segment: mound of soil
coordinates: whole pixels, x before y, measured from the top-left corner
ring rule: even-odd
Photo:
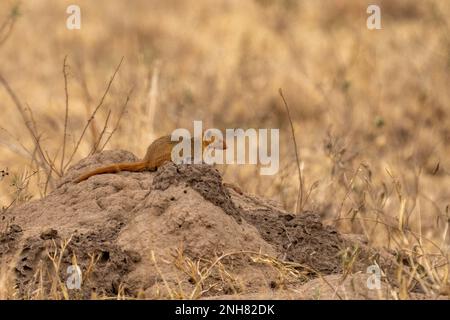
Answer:
[[[236,297],[270,298],[274,297],[295,298],[317,298],[317,291],[310,288],[329,276],[348,280],[351,272],[365,273],[367,266],[377,263],[387,270],[392,266],[392,258],[368,248],[362,243],[340,234],[334,229],[321,223],[319,214],[310,211],[297,215],[285,211],[275,202],[250,195],[237,193],[232,189],[224,186],[220,173],[209,165],[176,165],[170,162],[153,172],[107,174],[95,176],[79,184],[72,183],[72,179],[86,170],[111,163],[137,160],[135,156],[126,151],[106,151],[84,159],[72,167],[53,192],[43,199],[12,208],[4,214],[0,236],[0,265],[10,265],[20,297],[31,297],[38,287],[48,291],[56,290],[53,282],[64,283],[68,276],[68,266],[77,264],[83,273],[81,289],[68,290],[67,294],[74,298],[89,298],[93,296],[115,296],[119,294],[142,298],[205,298]],[[337,290],[325,290],[321,298],[335,298]],[[353,261],[350,267],[346,260]]]

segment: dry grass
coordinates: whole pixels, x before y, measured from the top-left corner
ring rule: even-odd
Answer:
[[[448,89],[450,74],[450,3],[437,0],[381,0],[383,31],[368,31],[365,26],[367,1],[268,1],[134,1],[132,7],[123,1],[78,1],[82,11],[82,30],[70,31],[65,28],[65,9],[71,2],[42,0],[24,3],[19,7],[16,1],[8,0],[0,3],[0,95],[2,118],[0,125],[0,170],[8,168],[9,175],[0,179],[0,203],[6,211],[10,205],[46,195],[71,164],[89,154],[106,148],[123,148],[141,156],[152,139],[177,127],[191,128],[193,120],[202,119],[209,128],[280,128],[281,171],[273,177],[257,176],[253,166],[236,166],[223,168],[226,180],[236,182],[243,190],[279,200],[287,210],[294,211],[296,206],[321,212],[325,222],[336,225],[341,231],[365,234],[371,245],[390,248],[409,264],[409,271],[400,271],[397,279],[402,285],[395,297],[405,298],[414,279],[428,292],[448,292],[450,176],[450,93]],[[290,117],[286,117],[283,101],[277,93],[280,86],[289,103]],[[5,278],[0,277],[0,296],[11,296],[12,288],[4,289]],[[298,150],[293,148],[291,131],[301,143]],[[55,287],[55,296],[65,297],[64,291]],[[194,262],[187,265],[202,278]],[[203,289],[184,295],[196,298]],[[298,169],[300,179],[290,173]]]

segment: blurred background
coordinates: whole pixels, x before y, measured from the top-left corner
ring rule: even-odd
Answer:
[[[230,128],[280,128],[280,170],[276,176],[260,176],[258,166],[220,166],[225,181],[237,184],[246,192],[273,199],[290,211],[296,211],[299,186],[297,171],[301,167],[303,184],[300,209],[320,212],[325,223],[335,225],[345,232],[364,233],[372,242],[385,244],[419,238],[431,247],[448,248],[448,228],[450,196],[450,89],[450,2],[434,0],[334,0],[221,0],[163,1],[135,0],[23,1],[3,0],[0,4],[0,74],[4,81],[0,85],[0,170],[7,168],[9,173],[0,183],[0,205],[6,207],[48,194],[69,166],[100,148],[129,150],[141,158],[152,139],[179,127],[192,128],[192,120],[204,120],[205,127]],[[382,30],[368,30],[366,26],[368,4],[378,4],[381,9]],[[81,30],[66,29],[67,7],[75,3],[81,7]],[[288,102],[300,155],[297,159],[286,109],[278,93],[281,87]],[[122,57],[123,61],[100,107],[95,112]],[[69,107],[67,110],[63,66],[66,55],[66,75]],[[94,111],[96,116],[86,125]]]

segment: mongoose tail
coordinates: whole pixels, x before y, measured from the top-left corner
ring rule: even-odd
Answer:
[[[74,182],[78,183],[88,179],[92,176],[100,174],[113,173],[124,171],[138,172],[148,170],[153,170],[149,167],[147,162],[142,161],[140,162],[118,163],[92,170],[84,174],[77,178]]]

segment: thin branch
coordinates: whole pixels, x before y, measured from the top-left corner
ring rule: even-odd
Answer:
[[[52,181],[51,171],[50,170],[48,174],[47,174],[45,183],[44,188],[44,195],[47,195],[48,186]],[[54,156],[53,161],[52,159],[51,163],[55,163],[56,161],[56,159],[59,153],[59,151],[58,149]]]
[[[22,104],[17,96],[7,81],[0,72],[0,82],[6,90],[9,95],[13,101],[16,107],[19,112],[26,127],[33,139],[36,147],[38,151],[38,154],[41,159],[41,163],[44,164],[44,163],[48,165],[48,167],[42,166],[47,171],[52,169],[50,165],[41,148],[38,136],[33,127],[32,123],[28,117]]]
[[[97,152],[98,148],[99,145],[107,129],[111,114],[111,110],[109,110],[106,118],[104,126],[99,136],[99,137],[93,147],[90,153],[90,155],[91,155]]]
[[[65,111],[64,128],[63,139],[62,152],[60,168],[61,172],[63,172],[64,163],[66,146],[67,128],[68,123],[69,103],[68,85],[67,68],[67,55],[64,57],[63,66],[64,85],[65,97]]]
[[[108,93],[117,73],[119,70],[121,66],[124,59],[124,57],[122,57],[112,76],[102,97],[99,103],[92,113],[85,126],[79,139],[78,140],[76,145],[67,163],[65,164],[64,169],[65,170],[69,165],[73,159],[73,158],[77,152],[79,147],[88,127],[93,120],[96,114],[100,108],[103,104],[105,98]]]
[[[1,46],[8,40],[11,35],[18,17],[20,13],[19,10],[19,6],[17,3],[17,5],[13,7],[10,14],[0,27],[0,34],[4,33],[5,31],[5,35],[0,40],[0,46]]]
[[[1,138],[0,139],[0,144],[1,144],[7,147],[12,151],[19,155],[24,157],[27,158],[27,157],[32,158],[32,155],[30,151],[21,143],[19,139],[12,135],[9,131],[2,127],[0,127],[0,131],[1,131],[5,132],[8,137],[16,142],[17,143],[13,143],[8,141]]]
[[[102,152],[110,140],[111,138],[117,130],[124,115],[126,111],[128,104],[129,101],[133,91],[133,89],[131,89],[127,96],[125,103],[123,105],[117,121],[113,129],[107,138],[105,142],[99,150]]]
[[[43,157],[47,166],[51,169],[49,170],[48,170],[47,174],[51,175],[51,172],[55,172],[60,178],[63,175],[61,171],[60,173],[54,165],[53,164],[55,163],[50,160],[50,157],[46,157],[43,149],[42,148],[40,141],[41,141],[41,136],[39,135],[38,137],[37,132],[38,134],[37,124],[35,120],[33,112],[29,105],[27,103],[26,107],[26,111],[28,111],[30,119],[31,126],[33,130],[36,134],[36,139],[38,143],[36,147],[39,152]],[[53,187],[53,181],[51,181],[52,185]]]
[[[88,117],[91,113],[91,107],[93,103],[93,100],[91,95],[89,91],[89,89],[86,78],[85,71],[85,66],[83,58],[80,58],[76,59],[77,68],[78,68],[80,72],[78,77],[76,77],[80,84],[84,95],[85,101],[85,108],[86,114]],[[92,121],[90,125],[90,129],[92,136],[92,138],[94,142],[96,141],[99,134],[97,129],[96,120]]]
[[[290,113],[289,107],[284,96],[281,88],[280,87],[279,92],[279,93],[283,101],[284,105],[286,109],[290,124],[294,147],[296,158],[298,172],[299,188],[298,197],[297,195],[296,213],[300,213],[303,208],[303,178],[300,166],[300,157],[298,151],[298,146],[296,141],[296,137],[294,127]]]
[[[155,132],[154,128],[156,119],[155,118],[156,111],[157,107],[158,95],[158,88],[160,69],[161,64],[159,60],[154,64],[151,80],[150,89],[147,96],[148,104],[147,114],[148,126],[148,134],[153,140]]]

